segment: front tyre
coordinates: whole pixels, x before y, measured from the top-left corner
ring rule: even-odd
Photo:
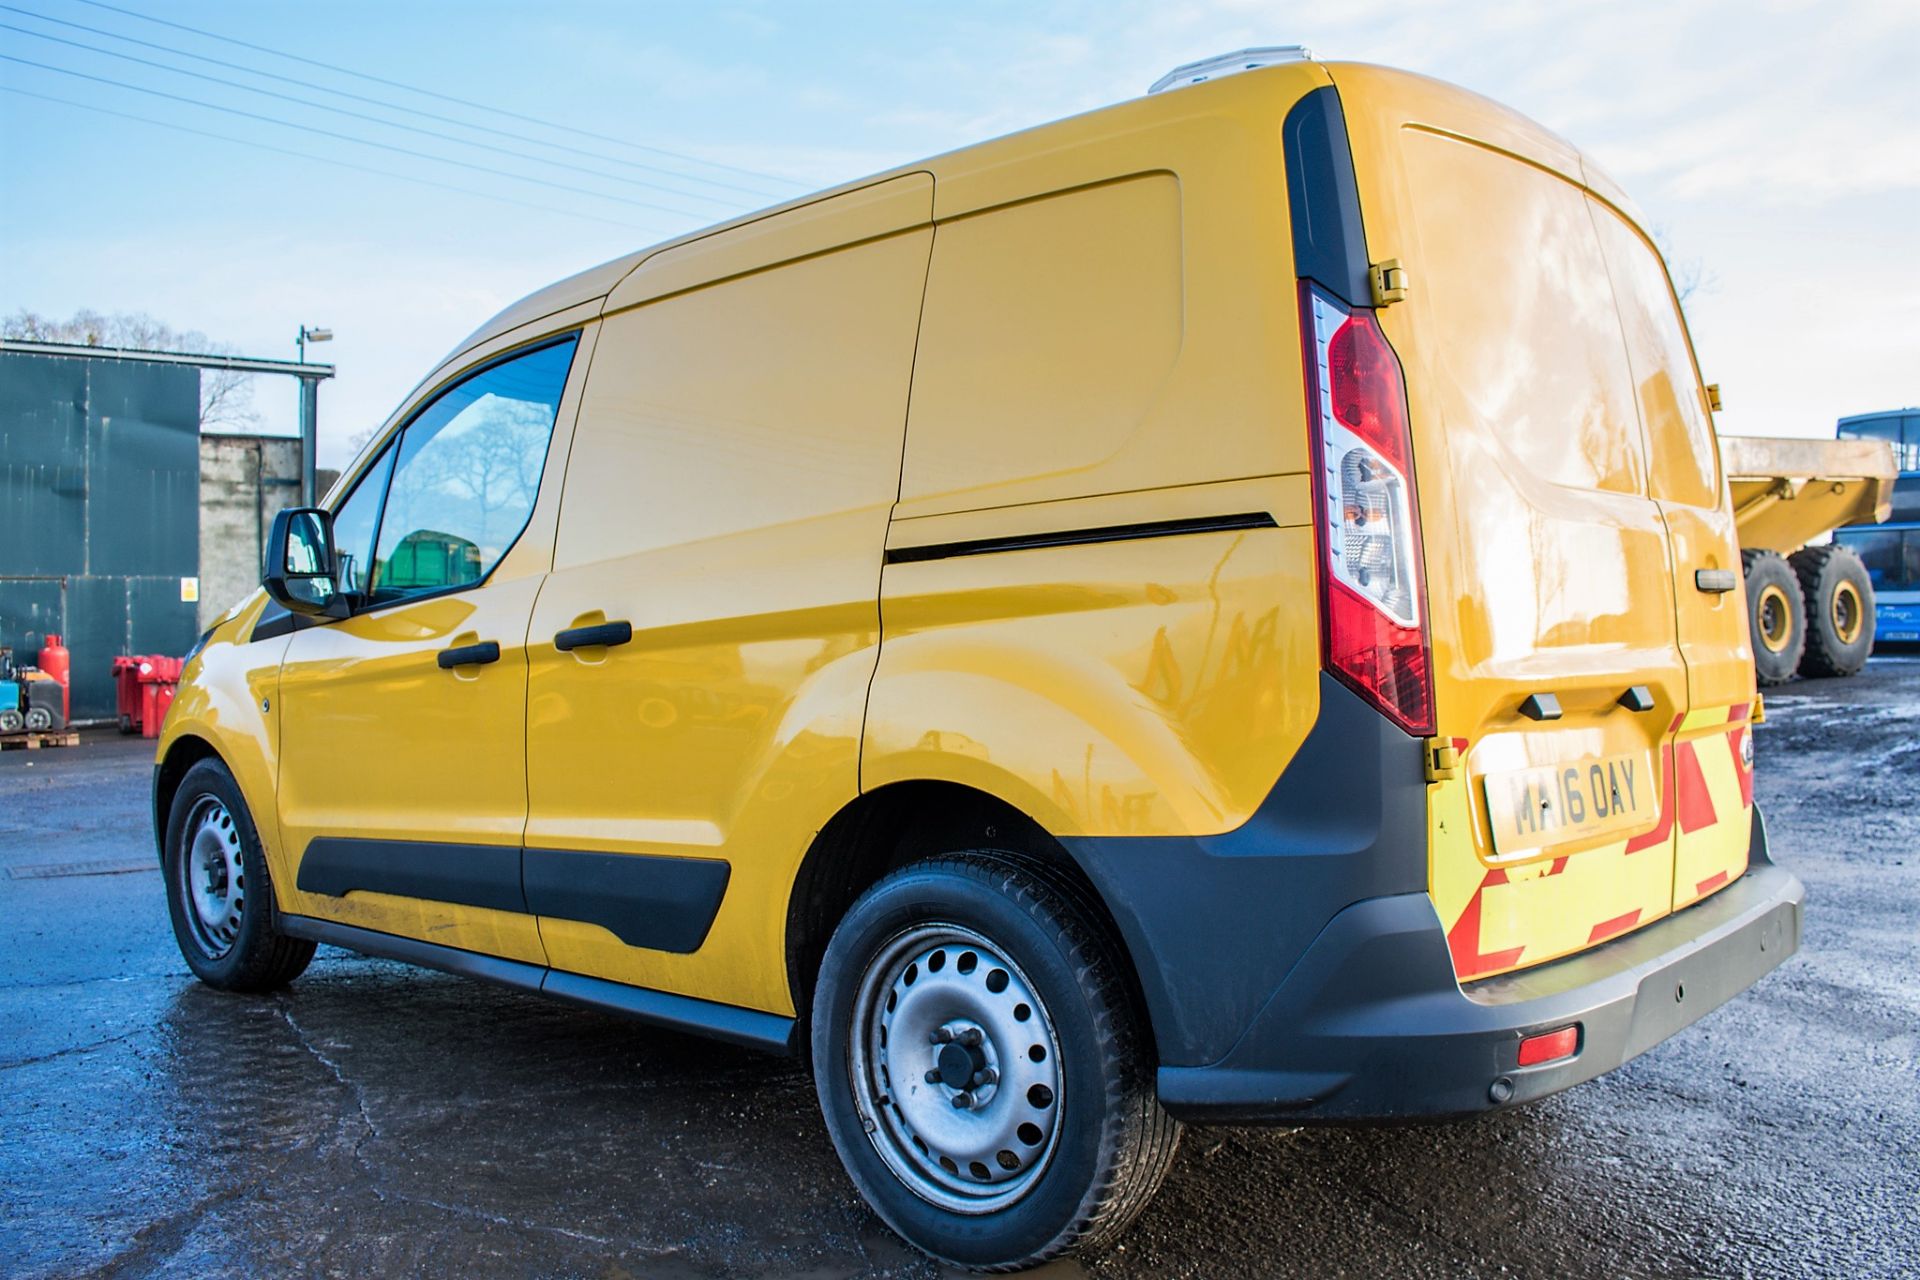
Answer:
[[[1007,853],[975,852],[907,866],[869,889],[840,922],[825,954],[812,1012],[812,1047],[817,1091],[832,1139],[855,1185],[886,1222],[910,1243],[941,1260],[979,1270],[1015,1270],[1075,1248],[1098,1246],[1119,1234],[1149,1201],[1173,1159],[1181,1126],[1157,1104],[1151,1056],[1119,954],[1078,885],[1048,868]]]
[[[171,920],[180,950],[193,972],[206,984],[228,991],[263,992],[283,986],[304,971],[315,951],[315,943],[278,934],[272,885],[260,841],[239,788],[227,768],[215,758],[193,764],[170,800],[163,840],[162,861]]]

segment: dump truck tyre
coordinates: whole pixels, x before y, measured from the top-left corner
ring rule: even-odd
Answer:
[[[1800,582],[1782,555],[1767,550],[1746,550],[1742,552],[1749,625],[1758,683],[1763,687],[1785,684],[1800,666],[1807,635],[1806,614]]]
[[[1790,558],[1800,586],[1807,620],[1805,650],[1799,665],[1801,675],[1811,677],[1855,676],[1863,667],[1873,647],[1875,612],[1872,584],[1864,564],[1851,549],[1835,544],[1802,549]]]

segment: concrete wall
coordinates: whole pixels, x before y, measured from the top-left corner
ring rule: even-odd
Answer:
[[[257,587],[260,577],[264,540],[277,510],[298,503],[300,442],[294,438],[230,434],[203,434],[200,438],[200,500],[199,504],[200,572],[199,626],[202,631]]]
[[[200,437],[200,574],[199,627],[203,631],[234,605],[246,598],[259,584],[265,539],[277,511],[298,503],[300,492],[300,440],[291,437],[206,433]],[[318,490],[323,495],[338,473],[323,469],[319,474]]]

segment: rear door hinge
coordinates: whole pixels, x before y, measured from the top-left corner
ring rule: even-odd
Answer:
[[[1425,774],[1427,781],[1434,782],[1457,778],[1460,765],[1460,749],[1454,739],[1443,737],[1430,737],[1424,742]]]
[[[1721,389],[1718,383],[1705,385],[1704,389],[1710,410],[1717,412],[1722,410],[1722,402]]]
[[[1402,300],[1406,297],[1409,285],[1408,274],[1398,258],[1393,258],[1374,264],[1370,268],[1371,289],[1374,307],[1383,307]]]

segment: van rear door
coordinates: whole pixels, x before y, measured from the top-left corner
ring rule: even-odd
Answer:
[[[1755,671],[1739,578],[1739,545],[1706,399],[1674,293],[1656,248],[1623,212],[1607,201],[1589,196],[1588,201],[1609,271],[1650,459],[1649,484],[1668,531],[1673,560],[1677,640],[1687,668],[1688,709],[1667,759],[1676,800],[1676,847],[1672,906],[1678,910],[1739,878],[1746,868],[1750,840],[1752,796],[1750,713],[1755,691]]]
[[[1430,790],[1430,886],[1462,981],[1536,964],[1618,936],[1669,913],[1673,900],[1675,837],[1663,782],[1673,727],[1686,716],[1692,696],[1682,655],[1668,526],[1648,487],[1648,457],[1609,274],[1575,151],[1511,113],[1456,89],[1370,67],[1331,68],[1346,112],[1370,260],[1401,259],[1411,288],[1378,316],[1405,369],[1427,579],[1437,740],[1460,754]]]

